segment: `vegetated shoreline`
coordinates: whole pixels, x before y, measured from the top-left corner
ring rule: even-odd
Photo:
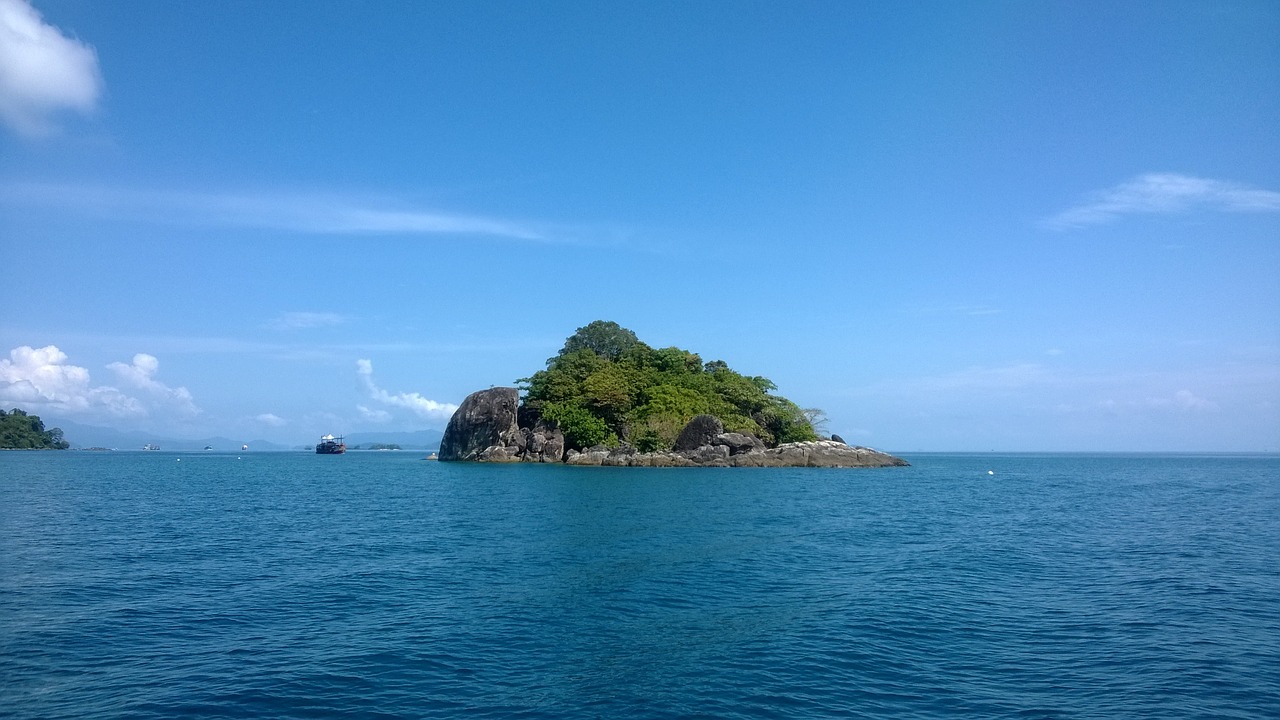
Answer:
[[[519,381],[523,387],[498,387],[471,393],[452,416],[440,445],[441,461],[529,462],[638,467],[878,467],[907,465],[905,460],[869,448],[848,446],[838,435],[820,436],[815,427],[823,416],[821,410],[803,408],[772,392],[777,387],[765,377],[740,375],[722,361],[703,362],[699,355],[677,348],[654,349],[614,322],[597,321],[576,330],[556,356],[547,360],[547,368]]]

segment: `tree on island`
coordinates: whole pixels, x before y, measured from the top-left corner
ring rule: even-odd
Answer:
[[[720,418],[726,431],[754,435],[770,447],[783,443],[818,439],[812,421],[821,418],[821,410],[804,410],[789,400],[769,393],[777,387],[765,377],[740,375],[719,359],[704,363],[699,355],[676,347],[655,349],[639,340],[635,333],[612,322],[594,321],[567,339],[559,354],[547,361],[547,368],[517,381],[525,393],[521,411],[557,423],[570,447],[579,448],[628,442],[643,452],[670,448],[691,417],[706,414]]]
[[[16,408],[9,412],[0,409],[0,449],[66,449],[70,446],[63,436],[63,431],[59,428],[45,429],[43,422],[38,416],[31,415],[20,409]]]

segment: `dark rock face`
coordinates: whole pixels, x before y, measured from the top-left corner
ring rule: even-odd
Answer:
[[[840,436],[836,434],[832,434],[831,440],[837,442],[847,445],[848,443]]]
[[[516,462],[562,462],[564,457],[565,441],[563,433],[557,426],[518,412],[519,398],[517,388],[492,388],[469,395],[450,420],[441,443],[439,459],[445,461]],[[532,427],[520,427],[520,418],[532,423]]]
[[[466,398],[450,420],[441,441],[439,459],[443,461],[500,460],[506,457],[505,448],[518,437],[523,441],[523,435],[517,425],[516,418],[519,397],[516,388],[493,388],[473,393]],[[495,452],[492,448],[504,448]]]
[[[565,440],[563,432],[553,424],[549,425],[540,419],[530,428],[523,428],[522,432],[525,440],[524,451],[521,459],[526,462],[561,462],[564,456],[565,446]]]
[[[715,416],[703,414],[693,417],[678,436],[673,447],[673,452],[684,452],[696,450],[700,447],[711,445],[713,440],[724,432],[723,423]]]

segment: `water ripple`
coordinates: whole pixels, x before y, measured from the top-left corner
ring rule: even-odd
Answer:
[[[456,466],[396,454],[200,456],[158,454],[0,453],[0,718],[318,717],[668,718],[953,717],[1069,718],[1268,717],[1280,706],[1280,530],[1280,461],[1273,457],[920,456],[909,467],[880,471],[672,470]]]

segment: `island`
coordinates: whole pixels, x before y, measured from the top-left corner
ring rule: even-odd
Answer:
[[[63,431],[59,428],[45,429],[44,424],[40,417],[16,408],[9,412],[0,409],[0,449],[46,449],[63,450],[69,448],[69,443],[63,438]]]
[[[469,394],[450,419],[440,446],[439,460],[503,463],[526,462],[629,467],[872,467],[905,466],[907,461],[873,449],[849,445],[836,435],[823,438],[814,428],[821,411],[804,409],[773,392],[777,387],[765,377],[740,375],[721,360],[704,362],[698,354],[674,347],[656,349],[639,340],[635,333],[613,322],[595,321],[577,330],[543,369],[517,381],[517,387],[494,387]]]

